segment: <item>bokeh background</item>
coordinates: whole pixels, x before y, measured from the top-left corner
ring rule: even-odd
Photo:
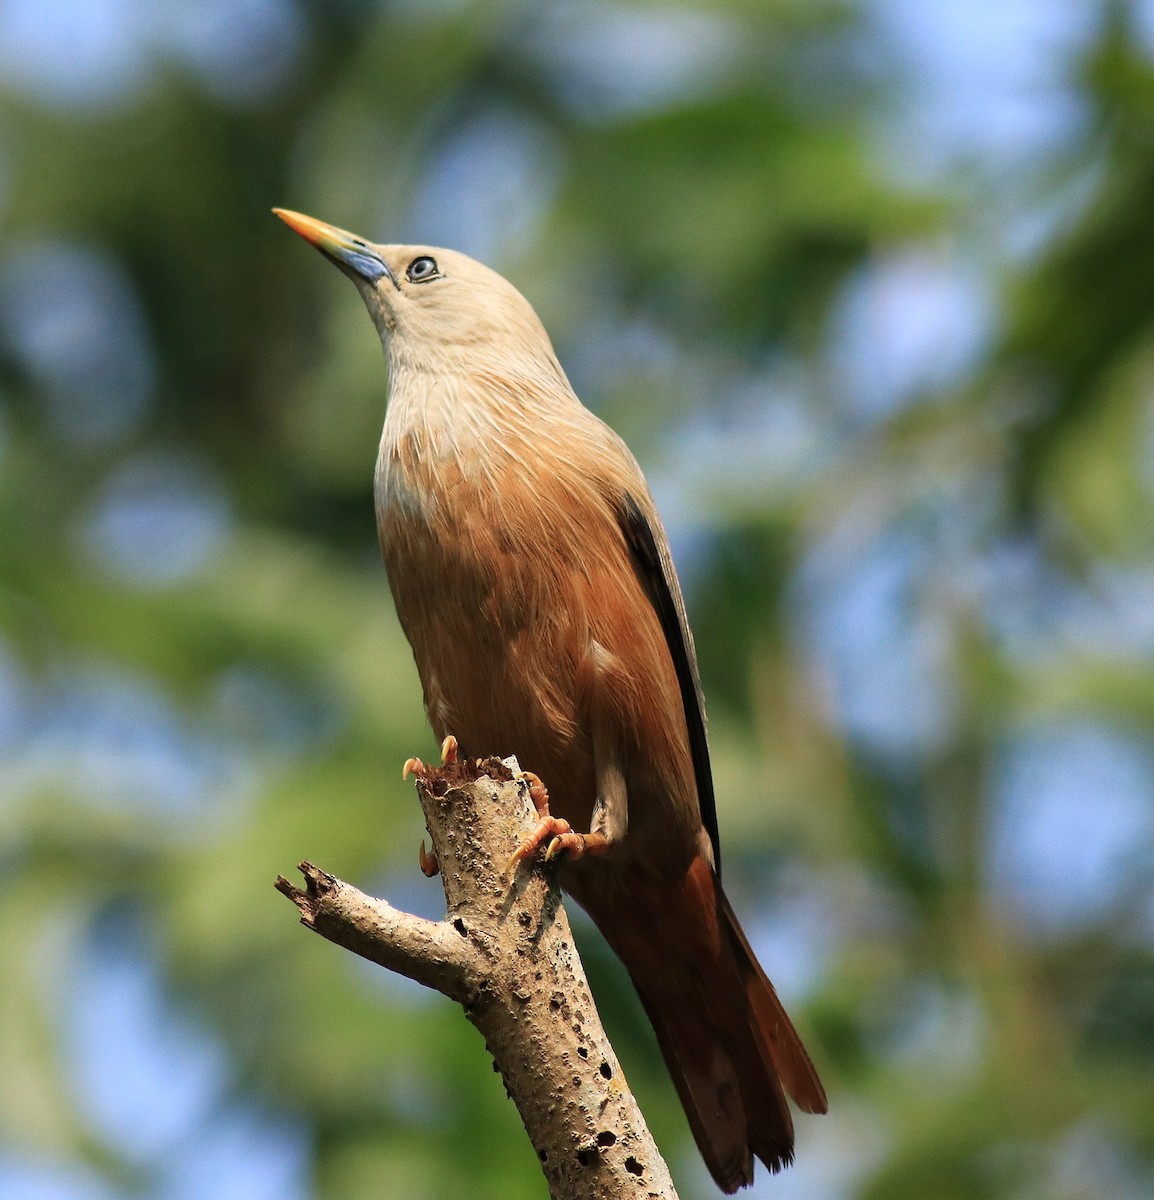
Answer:
[[[503,1198],[544,1194],[534,1157],[479,1038],[451,1005],[302,932],[271,880],[304,857],[418,912],[440,916],[440,886],[416,872],[420,811],[398,768],[410,753],[435,754],[375,546],[370,482],[386,384],[379,346],[354,289],[268,213],[286,204],[380,240],[452,244],[513,278],[539,309],[580,394],[634,446],[666,515],[696,631],[709,707],[729,890],[826,1078],[831,1115],[798,1120],[798,1166],[752,1191],[777,1200],[1119,1200],[1154,1195],[1154,36],[1154,4],[1090,0],[569,0],[548,4],[454,0],[1,0],[0,22],[0,1195],[17,1200]],[[582,940],[604,1016],[685,1198],[714,1196],[628,984],[589,931]]]

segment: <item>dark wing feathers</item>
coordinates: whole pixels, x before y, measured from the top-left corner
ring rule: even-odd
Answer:
[[[689,737],[701,817],[713,847],[715,870],[720,878],[720,850],[716,808],[706,731],[704,705],[692,636],[689,628],[682,595],[666,540],[658,535],[652,522],[636,498],[626,491],[616,506],[621,527],[637,574],[660,620],[678,679]]]

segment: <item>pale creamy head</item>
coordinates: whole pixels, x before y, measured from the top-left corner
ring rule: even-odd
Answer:
[[[440,247],[366,244],[365,248],[389,269],[375,280],[351,274],[381,336],[392,369],[469,374],[488,371],[557,378],[561,373],[550,339],[531,305],[511,283],[490,268],[458,251]]]

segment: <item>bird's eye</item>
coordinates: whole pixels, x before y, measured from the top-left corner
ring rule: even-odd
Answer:
[[[429,256],[420,256],[412,261],[407,268],[407,277],[410,282],[418,283],[428,281],[440,275],[435,259]]]

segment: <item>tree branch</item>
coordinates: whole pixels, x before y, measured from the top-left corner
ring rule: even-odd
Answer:
[[[460,1003],[471,1022],[480,1030],[522,1118],[554,1200],[677,1200],[673,1185],[601,1025],[550,867],[537,860],[523,865],[512,880],[503,869],[536,817],[525,786],[502,761],[491,758],[425,770],[417,789],[439,864],[447,902],[446,920],[436,923],[400,911],[305,862],[300,865],[307,882],[303,892],[281,876],[275,886],[297,904],[303,923],[331,941],[439,991]]]

